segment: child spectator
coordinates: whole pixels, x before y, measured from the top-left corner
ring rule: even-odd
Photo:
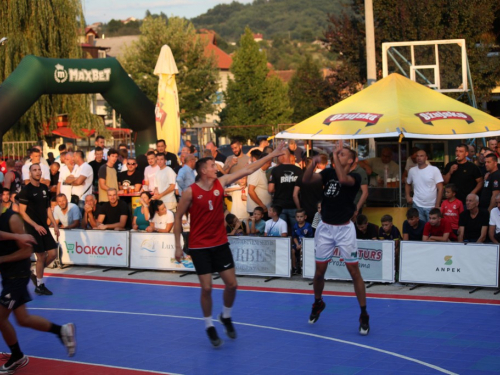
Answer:
[[[174,222],[174,215],[172,211],[168,210],[165,203],[161,200],[151,200],[149,206],[150,221],[150,225],[146,229],[147,232],[152,232],[169,233],[172,231]]]
[[[245,234],[245,229],[243,225],[237,217],[233,214],[230,213],[226,215],[226,233],[230,236],[240,236]]]
[[[448,242],[450,238],[450,234],[452,233],[451,225],[448,219],[443,217],[439,208],[433,208],[429,213],[429,221],[425,225],[423,235],[423,241],[427,241]]]
[[[266,223],[263,219],[264,215],[264,209],[258,205],[254,210],[252,215],[250,218],[244,219],[243,223],[245,224],[246,230],[247,235],[255,235],[260,236],[264,235],[265,231],[265,227]]]
[[[378,236],[380,240],[389,240],[400,241],[401,239],[401,235],[399,229],[395,226],[393,224],[393,219],[391,215],[384,215],[381,219],[381,229],[380,227]]]
[[[287,237],[288,233],[287,223],[282,219],[280,219],[280,215],[282,211],[281,207],[276,205],[272,205],[268,210],[268,214],[270,218],[266,223],[264,236],[280,237]]]
[[[378,237],[378,233],[379,229],[377,225],[368,222],[367,216],[361,214],[357,216],[356,223],[356,239],[366,240],[377,239]]]
[[[455,184],[450,183],[445,186],[445,196],[446,200],[444,200],[441,206],[441,210],[442,216],[450,222],[453,234],[452,238],[458,236],[459,220],[459,215],[464,211],[463,202],[456,198],[457,188]]]
[[[321,218],[321,207],[322,203],[321,201],[317,203],[317,211],[313,219],[312,226],[315,231],[317,227],[322,219]]]
[[[307,217],[305,209],[297,209],[295,217],[296,222],[293,227],[292,234],[292,274],[302,274],[302,269],[301,265],[302,263],[301,259],[302,251],[302,238],[312,238],[314,235],[312,226],[306,221]]]
[[[232,203],[230,209],[230,213],[234,215],[241,220],[248,218],[247,206],[246,183],[248,178],[244,177],[235,183],[229,186],[225,189],[225,193],[232,198]]]
[[[403,240],[408,241],[422,241],[424,228],[426,223],[422,220],[420,220],[418,210],[415,208],[410,208],[406,214],[407,220],[404,221],[403,226]]]

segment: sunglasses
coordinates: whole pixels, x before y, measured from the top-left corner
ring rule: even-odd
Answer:
[[[131,165],[132,166],[137,164],[135,163],[127,163],[127,165]]]

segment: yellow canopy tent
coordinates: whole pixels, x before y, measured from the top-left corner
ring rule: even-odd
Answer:
[[[357,139],[383,137],[397,137],[441,139],[458,139],[495,136],[500,134],[500,120],[481,111],[395,73],[393,73],[365,89],[327,109],[276,135],[276,138],[318,140]]]

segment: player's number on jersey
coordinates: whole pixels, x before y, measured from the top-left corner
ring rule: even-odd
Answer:
[[[211,210],[212,212],[213,208],[212,200],[209,200],[208,203],[210,212]]]

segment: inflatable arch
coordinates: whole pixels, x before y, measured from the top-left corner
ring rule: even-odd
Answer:
[[[99,59],[65,59],[43,58],[30,55],[24,58],[18,66],[0,86],[0,135],[4,135],[34,103],[44,94],[77,94],[100,93],[109,104],[120,113],[124,121],[137,133],[136,148],[137,152],[146,152],[149,143],[154,141],[156,137],[154,105],[132,80],[117,60],[113,58]]]

